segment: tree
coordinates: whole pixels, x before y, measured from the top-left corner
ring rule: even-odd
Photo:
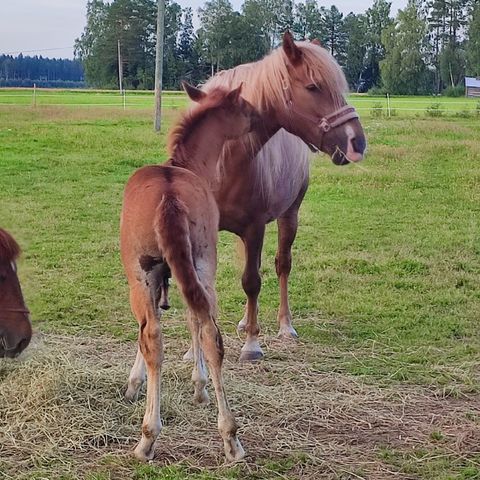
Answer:
[[[421,15],[415,0],[409,0],[407,7],[399,12],[395,23],[384,31],[382,39],[385,46],[385,59],[380,62],[383,85],[388,92],[395,94],[416,94],[425,93],[427,89],[427,69],[425,61],[425,57],[427,38],[427,25],[425,20]]]
[[[341,64],[343,64],[345,53],[346,42],[347,40],[344,25],[343,14],[338,10],[336,6],[332,5],[329,9],[321,8],[321,15],[325,36],[323,40],[324,45],[336,59]]]
[[[477,0],[473,6],[471,17],[468,26],[468,41],[466,50],[467,68],[467,73],[472,76],[480,77],[480,1]]]
[[[305,3],[298,3],[295,7],[295,19],[293,29],[294,32],[299,39],[311,40],[315,39],[322,40],[326,37],[325,26],[321,19],[321,14],[319,9],[315,0],[306,0]]]
[[[373,6],[365,12],[367,27],[366,60],[365,66],[364,79],[368,88],[380,84],[380,61],[385,57],[385,47],[382,40],[383,31],[390,27],[394,22],[390,15],[391,4],[385,0],[375,0]]]
[[[345,50],[344,71],[350,87],[357,91],[363,87],[361,78],[365,65],[365,60],[367,49],[367,23],[364,15],[356,15],[351,13],[344,19],[344,29],[347,40]]]

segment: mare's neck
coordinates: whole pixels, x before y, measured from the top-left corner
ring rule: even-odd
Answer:
[[[224,128],[219,120],[212,114],[207,113],[195,126],[193,130],[185,138],[180,140],[177,145],[171,163],[172,165],[185,168],[206,179],[210,183],[214,182],[216,175],[216,169],[218,160],[227,137],[222,132]]]

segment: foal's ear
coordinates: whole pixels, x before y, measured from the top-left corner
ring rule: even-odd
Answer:
[[[207,96],[207,94],[201,90],[191,85],[187,82],[182,80],[182,84],[183,88],[191,100],[198,103],[205,99]]]
[[[321,46],[321,42],[317,39],[316,38],[312,40],[311,39],[311,43],[318,46]]]
[[[301,63],[303,54],[301,50],[295,45],[294,39],[290,31],[287,30],[283,36],[283,49],[288,58],[292,65],[296,66]]]
[[[243,85],[243,81],[237,88],[229,92],[226,97],[230,102],[234,103],[238,102],[238,100],[240,96]]]

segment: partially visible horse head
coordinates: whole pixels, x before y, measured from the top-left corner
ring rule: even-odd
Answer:
[[[20,285],[17,274],[16,263],[16,259],[20,253],[20,249],[17,243],[9,233],[0,228],[0,357],[14,357],[24,350],[31,340],[32,333],[32,329],[29,317],[29,312],[25,305]]]
[[[348,87],[343,71],[331,55],[317,42],[294,42],[292,35],[287,31],[283,38],[282,52],[286,68],[287,75],[283,75],[283,93],[285,108],[277,114],[280,122],[285,129],[301,138],[314,150],[320,150],[330,155],[335,164],[341,165],[362,160],[366,147],[366,141],[363,129],[354,108],[347,105],[345,98]]]
[[[229,90],[225,88],[219,87],[207,92],[199,89],[191,85],[186,82],[182,82],[183,87],[190,99],[201,105],[191,113],[195,115],[199,114],[198,109],[205,111],[215,109],[215,114],[219,121],[225,131],[226,138],[237,138],[249,132],[254,129],[260,120],[260,116],[253,106],[240,95],[243,87],[243,82],[236,88]]]

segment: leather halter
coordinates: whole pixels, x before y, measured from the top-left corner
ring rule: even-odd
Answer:
[[[323,135],[333,129],[348,122],[348,121],[359,118],[359,116],[354,107],[346,105],[322,117],[314,116],[298,111],[295,107],[291,95],[290,87],[285,88],[287,98],[286,99],[286,106],[289,111],[315,124],[319,129],[321,133],[320,144],[320,150],[323,142]]]

